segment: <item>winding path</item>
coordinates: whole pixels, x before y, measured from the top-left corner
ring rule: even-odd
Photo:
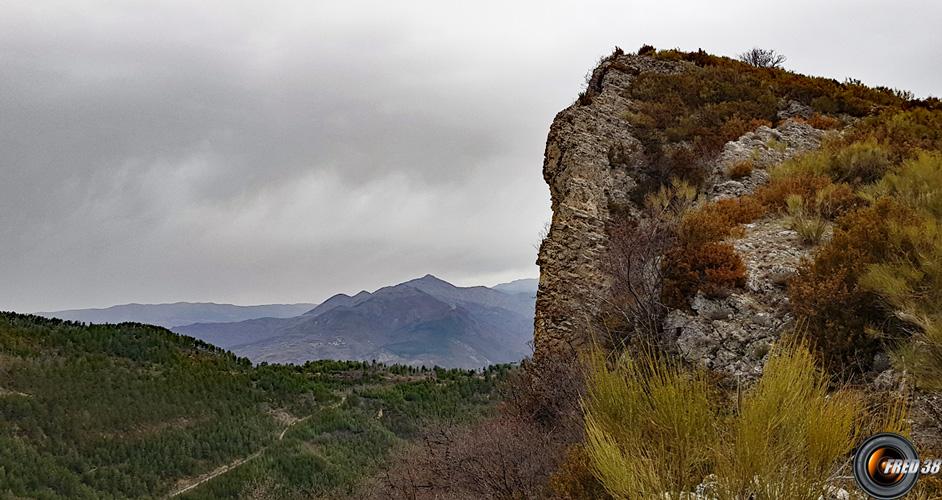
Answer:
[[[275,441],[246,457],[237,459],[228,464],[222,465],[207,475],[199,477],[183,487],[176,490],[169,494],[166,498],[172,498],[192,490],[201,485],[233,470],[259,457],[265,451],[275,443],[283,440],[287,432],[295,425],[311,418],[314,414],[313,413],[291,422],[283,429]],[[347,395],[343,394],[338,402],[328,405],[323,409],[335,409],[342,405],[347,399]]]

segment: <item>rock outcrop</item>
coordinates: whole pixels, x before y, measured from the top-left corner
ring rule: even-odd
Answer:
[[[712,300],[698,294],[691,302],[692,311],[671,310],[664,321],[664,332],[675,336],[679,353],[684,359],[730,375],[753,377],[760,374],[763,361],[771,345],[791,322],[785,285],[789,277],[794,274],[801,260],[810,254],[811,248],[802,244],[798,234],[788,227],[785,218],[772,214],[744,226],[744,233],[728,239],[746,265],[747,282],[745,288],[731,293],[728,297]],[[750,194],[759,186],[768,181],[767,168],[798,154],[819,147],[824,132],[798,121],[786,120],[774,129],[763,126],[727,144],[715,163],[707,196],[710,201]],[[756,167],[747,178],[736,180],[728,179],[725,174],[727,166],[749,159]]]
[[[640,216],[639,207],[632,201],[646,167],[643,149],[627,118],[635,107],[628,90],[634,77],[644,72],[674,73],[690,69],[689,63],[659,60],[643,56],[617,55],[604,59],[594,71],[583,97],[557,115],[548,135],[543,171],[552,196],[553,218],[551,228],[539,251],[541,274],[536,307],[535,342],[537,353],[572,346],[578,348],[590,342],[592,318],[598,313],[610,282],[603,265],[608,246],[607,226],[614,206],[622,213]],[[771,216],[747,225],[743,235],[730,242],[741,255],[748,271],[748,286],[722,299],[711,300],[699,295],[692,301],[690,310],[671,310],[664,321],[664,331],[675,339],[678,351],[686,359],[729,374],[758,374],[763,358],[789,318],[784,283],[809,250],[801,245],[796,233],[787,228],[781,219]],[[767,168],[799,153],[819,147],[824,132],[789,117],[807,114],[800,104],[783,102],[784,120],[777,128],[761,127],[729,143],[711,163],[704,194],[710,200],[747,195],[769,180]],[[747,177],[733,180],[725,174],[730,165],[747,159],[754,164],[754,169]]]
[[[642,72],[682,72],[684,64],[656,60],[648,57],[622,55],[604,60],[594,71],[584,95],[579,101],[557,114],[549,132],[545,153],[543,172],[551,193],[553,217],[549,233],[542,243],[537,262],[541,269],[535,320],[535,347],[537,352],[568,346],[583,347],[589,340],[588,318],[597,312],[601,299],[599,291],[604,289],[608,280],[602,268],[602,259],[607,247],[606,225],[611,205],[631,206],[630,195],[639,182],[631,170],[613,166],[611,155],[616,149],[624,153],[618,164],[639,165],[644,161],[639,141],[632,135],[632,128],[625,114],[632,108],[627,92],[633,77]]]

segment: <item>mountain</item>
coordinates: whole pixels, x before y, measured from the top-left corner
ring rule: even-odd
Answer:
[[[306,303],[241,306],[229,304],[176,302],[169,304],[138,304],[134,303],[114,306],[100,309],[78,309],[35,313],[45,317],[99,324],[110,323],[134,322],[162,326],[167,328],[196,323],[244,321],[255,318],[282,318],[295,316],[313,308],[315,304]]]
[[[509,293],[481,286],[459,287],[431,275],[425,276],[371,292],[363,291],[353,296],[342,294],[336,295],[301,315],[290,318],[263,318],[231,323],[201,323],[175,327],[174,331],[201,339],[258,362],[281,363],[301,363],[314,359],[374,360],[386,363],[467,368],[476,368],[498,363],[515,362],[529,354],[533,328],[534,297],[526,293]]]
[[[502,283],[494,286],[492,289],[506,293],[513,294],[528,294],[535,297],[539,283],[539,279],[519,279],[506,283]]]

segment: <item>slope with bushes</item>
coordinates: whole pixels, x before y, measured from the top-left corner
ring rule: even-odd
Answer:
[[[662,51],[646,46],[636,55],[617,50],[598,64],[579,99],[556,117],[547,142],[544,175],[553,197],[554,220],[540,253],[541,285],[537,303],[537,357],[597,349],[581,400],[585,435],[556,447],[557,469],[544,484],[562,498],[673,498],[695,493],[711,498],[827,498],[854,489],[845,469],[857,439],[885,428],[909,433],[924,453],[942,451],[938,365],[942,362],[939,202],[942,197],[942,104],[936,99],[917,100],[908,92],[792,73],[772,65],[752,64],[699,52]],[[924,479],[919,495],[935,496],[939,485]]]

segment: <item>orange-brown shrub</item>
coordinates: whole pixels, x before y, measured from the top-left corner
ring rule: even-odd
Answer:
[[[819,113],[814,113],[811,117],[804,121],[809,125],[817,129],[828,130],[840,128],[842,124],[841,119]]]
[[[805,200],[814,200],[818,191],[831,184],[830,178],[822,175],[800,174],[797,175],[777,178],[758,189],[755,196],[768,211],[779,211],[786,208],[786,199],[792,195],[799,195]]]
[[[868,265],[886,260],[903,250],[892,246],[889,230],[889,224],[914,224],[919,218],[913,211],[888,198],[882,198],[872,205],[851,212],[836,222],[833,238],[818,251],[813,260],[803,262],[788,286],[791,307],[827,365],[833,370],[863,371],[869,368],[879,341],[868,334],[868,327],[879,325],[884,331],[891,330],[893,319],[886,312],[875,295],[860,288],[857,282]]]
[[[748,177],[752,172],[754,167],[753,162],[749,160],[745,160],[732,164],[726,171],[728,176],[734,179],[738,179]]]
[[[751,196],[744,196],[744,197],[725,199],[719,200],[708,205],[706,209],[718,214],[729,221],[734,224],[743,224],[751,222],[765,214],[766,210],[758,200]]]
[[[707,204],[684,215],[678,229],[678,238],[680,245],[689,246],[694,246],[722,240],[738,231],[740,224],[751,222],[765,213],[764,207],[753,197],[742,197],[731,199],[725,199]]]
[[[699,291],[712,298],[726,295],[730,289],[745,286],[746,268],[740,257],[730,244],[711,242],[700,245],[674,247],[666,253],[662,266],[664,277],[662,299],[669,308],[687,308],[689,299]]]

